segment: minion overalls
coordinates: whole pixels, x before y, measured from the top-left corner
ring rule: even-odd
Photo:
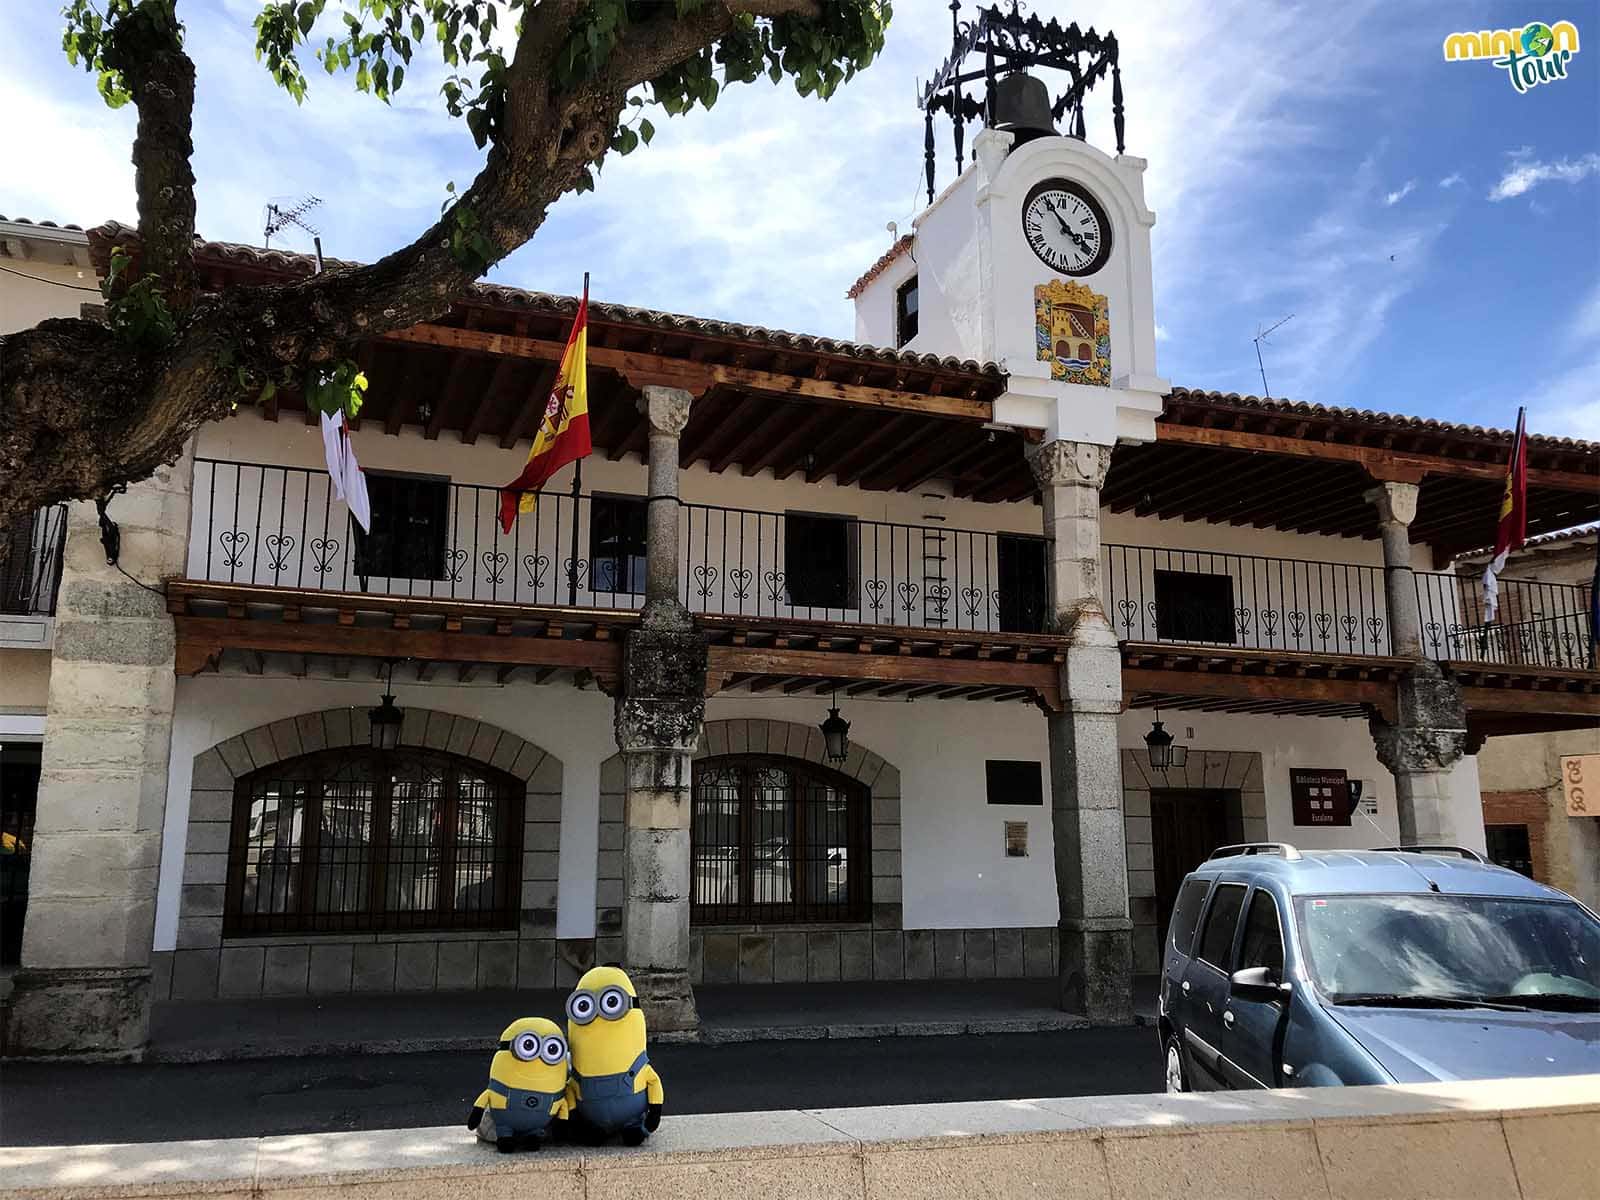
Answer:
[[[573,1070],[572,1074],[579,1086],[579,1097],[575,1110],[578,1118],[598,1130],[613,1132],[634,1128],[644,1131],[644,1123],[648,1105],[648,1090],[634,1091],[638,1075],[649,1063],[647,1053],[642,1050],[627,1071],[619,1074],[596,1076],[584,1076]]]
[[[491,1131],[494,1137],[484,1139],[520,1138],[547,1133],[552,1120],[552,1105],[564,1096],[564,1091],[546,1092],[511,1088],[497,1080],[489,1079],[487,1090],[506,1098],[506,1108],[486,1108],[479,1124],[480,1135]]]

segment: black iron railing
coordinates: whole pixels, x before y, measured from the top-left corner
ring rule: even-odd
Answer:
[[[307,589],[527,604],[627,608],[642,603],[642,570],[628,571],[626,555],[592,564],[590,554],[594,497],[543,493],[533,513],[520,514],[509,533],[500,532],[497,487],[456,484],[437,478],[367,472],[374,522],[369,534],[356,527],[344,503],[333,497],[325,470],[197,458],[187,574],[193,579]]]
[[[697,612],[956,630],[1033,633],[1043,631],[1046,610],[1046,540],[1038,536],[875,521],[840,515],[748,510],[684,503],[680,537],[683,547],[682,588],[686,606]]]
[[[1487,623],[1481,576],[1418,573],[1417,584],[1425,647],[1432,658],[1503,665],[1520,665],[1593,670],[1595,666],[1590,613],[1591,595],[1589,587],[1518,580],[1499,580],[1496,619]]]
[[[54,615],[61,577],[66,528],[66,507],[58,505],[37,512],[12,524],[9,529],[0,529],[0,613],[16,615]]]
[[[1382,569],[1378,567],[1203,551],[1109,544],[1103,547],[1104,593],[1107,599],[1107,615],[1121,641],[1164,642],[1345,655],[1389,655],[1391,643]]]

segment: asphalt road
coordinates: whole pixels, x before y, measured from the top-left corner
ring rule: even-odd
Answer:
[[[0,1066],[0,1145],[138,1142],[443,1125],[463,1121],[471,1100],[483,1086],[488,1061],[480,1054],[447,1053],[270,1059],[236,1062],[99,1066],[11,1063]],[[1143,1027],[1016,1035],[801,1041],[713,1046],[659,1045],[650,1051],[667,1089],[667,1113],[699,1113],[1159,1091],[1164,1084],[1155,1032]]]

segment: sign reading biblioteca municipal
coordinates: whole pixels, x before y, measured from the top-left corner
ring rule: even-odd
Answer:
[[[1291,768],[1290,777],[1293,823],[1298,826],[1347,826],[1351,824],[1350,790],[1346,772],[1342,769],[1319,769]]]

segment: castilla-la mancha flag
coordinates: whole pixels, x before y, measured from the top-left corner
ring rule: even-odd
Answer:
[[[587,402],[586,367],[588,303],[588,282],[586,274],[583,295],[565,347],[556,379],[550,392],[525,465],[518,477],[500,490],[500,517],[502,529],[509,534],[519,510],[527,514],[535,510],[536,494],[560,467],[589,455],[592,449]]]
[[[1523,546],[1526,538],[1527,510],[1526,492],[1527,474],[1525,420],[1525,409],[1519,408],[1516,430],[1508,464],[1498,522],[1493,556],[1483,575],[1485,624],[1495,621],[1498,602],[1497,575],[1505,566],[1509,552]]]

